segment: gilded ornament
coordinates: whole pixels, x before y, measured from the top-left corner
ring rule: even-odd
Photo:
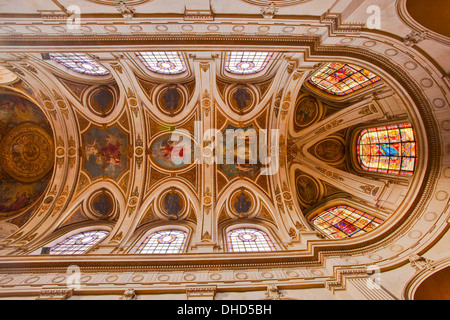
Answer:
[[[24,124],[13,129],[6,134],[0,145],[0,163],[3,169],[13,178],[22,182],[33,182],[42,178],[50,171],[54,164],[55,153],[53,139],[43,128],[33,124]]]

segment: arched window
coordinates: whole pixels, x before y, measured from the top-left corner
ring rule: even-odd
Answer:
[[[310,77],[309,82],[310,83],[319,89],[333,95],[343,96],[351,93],[363,88],[380,80],[379,77],[367,70],[355,65],[339,63],[337,62],[332,62],[327,64]]]
[[[311,221],[316,228],[328,236],[333,239],[339,239],[361,235],[371,231],[383,223],[384,221],[363,212],[347,206],[339,206],[335,207],[332,207],[311,219]]]
[[[391,174],[412,176],[414,172],[417,159],[417,155],[418,149],[415,134],[411,123],[373,128],[363,130],[359,136],[357,144],[357,150],[358,160],[361,168],[368,171]]]
[[[83,74],[94,75],[100,76],[109,74],[108,70],[85,54],[81,53],[51,53],[49,55],[51,59],[59,63],[72,70]]]
[[[184,60],[179,52],[139,52],[135,54],[141,61],[149,70],[157,73],[174,75],[175,74],[181,74],[187,70]]]
[[[50,254],[82,254],[88,251],[92,247],[99,242],[108,235],[107,231],[96,230],[92,231],[82,232],[77,234],[66,239],[50,249]]]
[[[186,241],[187,237],[187,233],[183,231],[177,230],[166,230],[162,231],[156,232],[148,236],[137,250],[135,253],[138,254],[169,254],[180,253],[183,251]]]
[[[269,251],[274,251],[276,250],[272,242],[266,233],[262,231],[257,229],[247,228],[242,228],[240,229],[236,229],[228,232],[227,235],[228,248],[229,252],[246,252]]]
[[[257,73],[263,70],[267,65],[271,58],[273,54],[272,52],[226,52],[226,63],[225,67],[226,71],[236,74],[250,74]]]

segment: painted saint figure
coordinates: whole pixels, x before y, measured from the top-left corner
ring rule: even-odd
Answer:
[[[180,204],[180,199],[181,201],[179,194],[175,192],[170,192],[165,196],[164,201],[164,208],[166,211],[169,217],[169,219],[177,219],[180,212],[182,208]]]
[[[174,85],[169,87],[165,93],[162,98],[164,99],[164,108],[169,111],[175,111],[178,107],[180,98],[180,94],[176,88],[176,85]]]
[[[237,200],[234,204],[234,207],[240,218],[244,218],[246,217],[251,206],[251,202],[248,200],[248,196],[244,193],[242,191],[237,198]]]
[[[126,166],[127,158],[126,151],[126,136],[116,128],[105,130],[93,128],[85,135],[85,157],[86,161],[85,166],[88,172],[95,178],[99,176],[105,175],[113,178],[117,178]]]
[[[247,107],[248,103],[248,102],[251,98],[251,96],[250,94],[244,86],[240,86],[234,93],[232,97],[235,101],[236,100],[238,108],[241,110],[245,109]]]

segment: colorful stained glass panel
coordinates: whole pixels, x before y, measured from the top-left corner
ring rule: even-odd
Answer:
[[[366,233],[372,230],[381,224],[383,220],[377,218],[348,206],[336,206],[329,209],[314,217],[311,221],[317,229],[334,239],[340,239],[348,237],[352,237]]]
[[[369,71],[357,66],[334,62],[332,62],[327,64],[310,77],[309,81],[310,83],[320,89],[328,93],[341,96],[349,94],[380,80],[381,79]]]
[[[387,127],[372,128],[364,130],[359,136],[357,148],[358,158],[359,163],[364,170],[376,172],[411,176],[414,172],[415,166],[417,159],[417,145],[413,128],[410,122],[405,124],[395,125]]]

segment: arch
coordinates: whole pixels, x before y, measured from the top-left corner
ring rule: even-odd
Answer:
[[[404,123],[404,124],[384,126],[380,127],[364,129],[359,135],[357,142],[356,149],[358,162],[361,168],[366,171],[397,175],[410,176],[414,174],[418,156],[418,147],[416,135],[411,123]]]
[[[231,73],[236,74],[244,75],[248,74],[252,74],[260,72],[265,69],[268,64],[273,56],[273,52],[252,52],[248,51],[242,52],[233,51],[226,53],[225,61],[225,70]]]
[[[92,59],[86,54],[82,53],[50,53],[49,55],[51,59],[63,65],[69,69],[79,73],[97,76],[108,75],[109,71],[99,63]]]
[[[434,0],[428,3],[428,5],[424,5],[423,1],[417,0],[405,0],[407,12],[415,21],[424,27],[437,33],[445,36],[450,38],[450,33],[446,19],[450,13],[450,9],[448,5],[445,1]]]
[[[316,71],[308,80],[309,84],[326,93],[337,96],[345,96],[381,80],[381,78],[366,69],[353,64],[342,63],[338,62],[329,62]]]
[[[414,267],[416,271],[410,280],[406,284],[403,290],[402,299],[407,300],[449,300],[450,272],[450,258],[447,257],[439,260],[431,260],[419,255],[410,257],[410,265]]]
[[[337,206],[331,207],[312,217],[310,221],[316,229],[331,239],[341,239],[353,237],[365,234],[373,230],[382,224],[384,220],[377,218],[362,211],[358,210],[346,205],[341,205]]]
[[[178,74],[184,73],[187,69],[186,63],[180,52],[173,51],[175,52],[137,52],[136,55],[145,66],[149,70],[156,73],[167,74],[173,75]]]
[[[82,231],[70,236],[66,237],[65,239],[54,246],[49,250],[49,254],[53,255],[72,254],[83,254],[90,250],[93,246],[97,244],[102,240],[108,236],[109,232],[105,230],[99,229],[91,230]]]
[[[250,227],[246,226],[240,226],[233,228],[229,228],[226,233],[226,239],[227,247],[229,252],[249,252],[272,251],[276,251],[275,245],[266,232],[259,228]]]
[[[450,300],[450,268],[448,265],[447,267],[434,273],[423,281],[418,287],[415,292],[414,296],[414,300]]]

